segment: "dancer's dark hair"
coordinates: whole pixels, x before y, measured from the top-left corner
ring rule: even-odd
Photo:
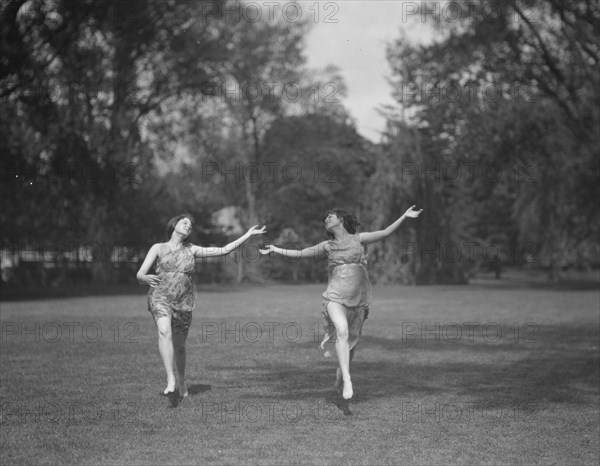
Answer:
[[[173,232],[174,231],[177,224],[180,220],[186,218],[190,220],[192,224],[192,227],[195,222],[195,220],[193,216],[189,214],[185,213],[174,217],[169,220],[167,224],[167,238],[170,239]]]
[[[357,229],[360,224],[356,216],[352,213],[340,208],[333,208],[328,211],[327,215],[331,213],[335,214],[338,218],[342,219],[343,225],[347,232],[351,234],[355,234]],[[334,239],[335,236],[331,232],[327,232],[328,239]]]

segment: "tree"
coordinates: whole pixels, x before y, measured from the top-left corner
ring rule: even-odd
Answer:
[[[241,21],[234,25],[231,37],[230,47],[232,54],[223,71],[224,77],[222,94],[232,117],[240,131],[245,149],[243,153],[245,166],[262,166],[262,139],[267,128],[274,119],[283,114],[285,100],[290,98],[289,93],[297,90],[299,78],[299,68],[303,65],[302,42],[306,29],[306,22],[289,23],[282,20],[272,21],[266,18],[256,22]],[[258,221],[255,186],[251,176],[244,176],[247,207],[247,225],[254,224]]]
[[[216,66],[226,55],[223,25],[218,18],[207,14],[207,2],[115,1],[65,1],[51,2],[10,1],[5,6],[2,17],[2,64],[0,80],[4,106],[2,128],[9,132],[2,146],[4,172],[12,179],[33,174],[33,184],[12,184],[2,200],[2,225],[16,223],[21,228],[8,230],[20,240],[48,241],[48,231],[64,240],[95,243],[102,253],[92,264],[95,278],[102,282],[112,279],[111,250],[127,228],[131,209],[146,207],[143,178],[151,176],[152,155],[142,133],[146,117],[159,110],[165,101],[179,97],[186,92],[202,93]],[[21,211],[23,203],[32,202],[42,199],[39,205],[40,215],[32,218]],[[223,2],[210,2],[213,8],[222,8]]]
[[[265,135],[263,157],[266,165],[273,169],[259,182],[259,203],[262,207],[264,218],[272,232],[289,228],[293,230],[300,240],[300,244],[289,244],[288,247],[297,248],[313,245],[326,239],[323,222],[328,210],[339,206],[355,213],[360,217],[370,208],[364,195],[368,180],[374,170],[376,149],[373,144],[361,137],[349,120],[343,120],[325,112],[290,116],[275,121]],[[322,264],[310,260],[295,264],[300,269],[299,278],[313,280],[324,278]]]
[[[461,8],[458,21],[440,22],[436,41],[426,46],[414,46],[401,38],[389,48],[389,59],[393,69],[396,98],[404,110],[403,123],[418,130],[423,137],[420,147],[428,149],[423,159],[452,166],[494,167],[501,176],[489,176],[480,172],[473,184],[463,183],[457,200],[470,218],[465,229],[445,212],[441,213],[437,226],[442,232],[444,224],[454,225],[453,230],[470,232],[470,241],[535,241],[538,260],[548,265],[551,279],[556,277],[558,267],[569,263],[564,254],[560,259],[556,251],[577,249],[590,250],[588,244],[598,232],[597,211],[590,210],[590,200],[598,197],[598,159],[595,149],[598,145],[598,51],[599,8],[590,2],[481,2],[475,5],[470,2],[454,2],[453,8]],[[451,183],[442,181],[443,196],[452,195]],[[501,222],[493,232],[487,213]],[[584,218],[595,219],[586,224]]]

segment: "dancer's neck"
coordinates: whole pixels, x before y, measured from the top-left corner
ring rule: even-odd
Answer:
[[[334,230],[333,233],[335,241],[342,241],[347,239],[352,236],[352,235],[342,228],[343,229],[338,230]]]
[[[178,235],[173,235],[170,240],[166,243],[169,247],[172,250],[176,250],[180,248],[183,244],[183,238]]]

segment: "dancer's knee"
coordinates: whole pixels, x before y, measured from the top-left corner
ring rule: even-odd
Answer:
[[[349,338],[349,331],[347,325],[341,325],[336,327],[336,334],[338,341],[340,341],[347,342]]]
[[[160,339],[171,339],[172,337],[172,332],[170,323],[171,322],[166,319],[160,319],[157,323],[158,335]]]

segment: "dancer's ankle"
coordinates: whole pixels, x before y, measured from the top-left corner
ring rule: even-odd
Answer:
[[[353,395],[353,389],[351,381],[349,377],[346,379],[344,379],[343,396],[344,399],[351,399]]]
[[[187,397],[188,395],[188,391],[186,382],[183,380],[178,383],[179,395],[182,397]]]

